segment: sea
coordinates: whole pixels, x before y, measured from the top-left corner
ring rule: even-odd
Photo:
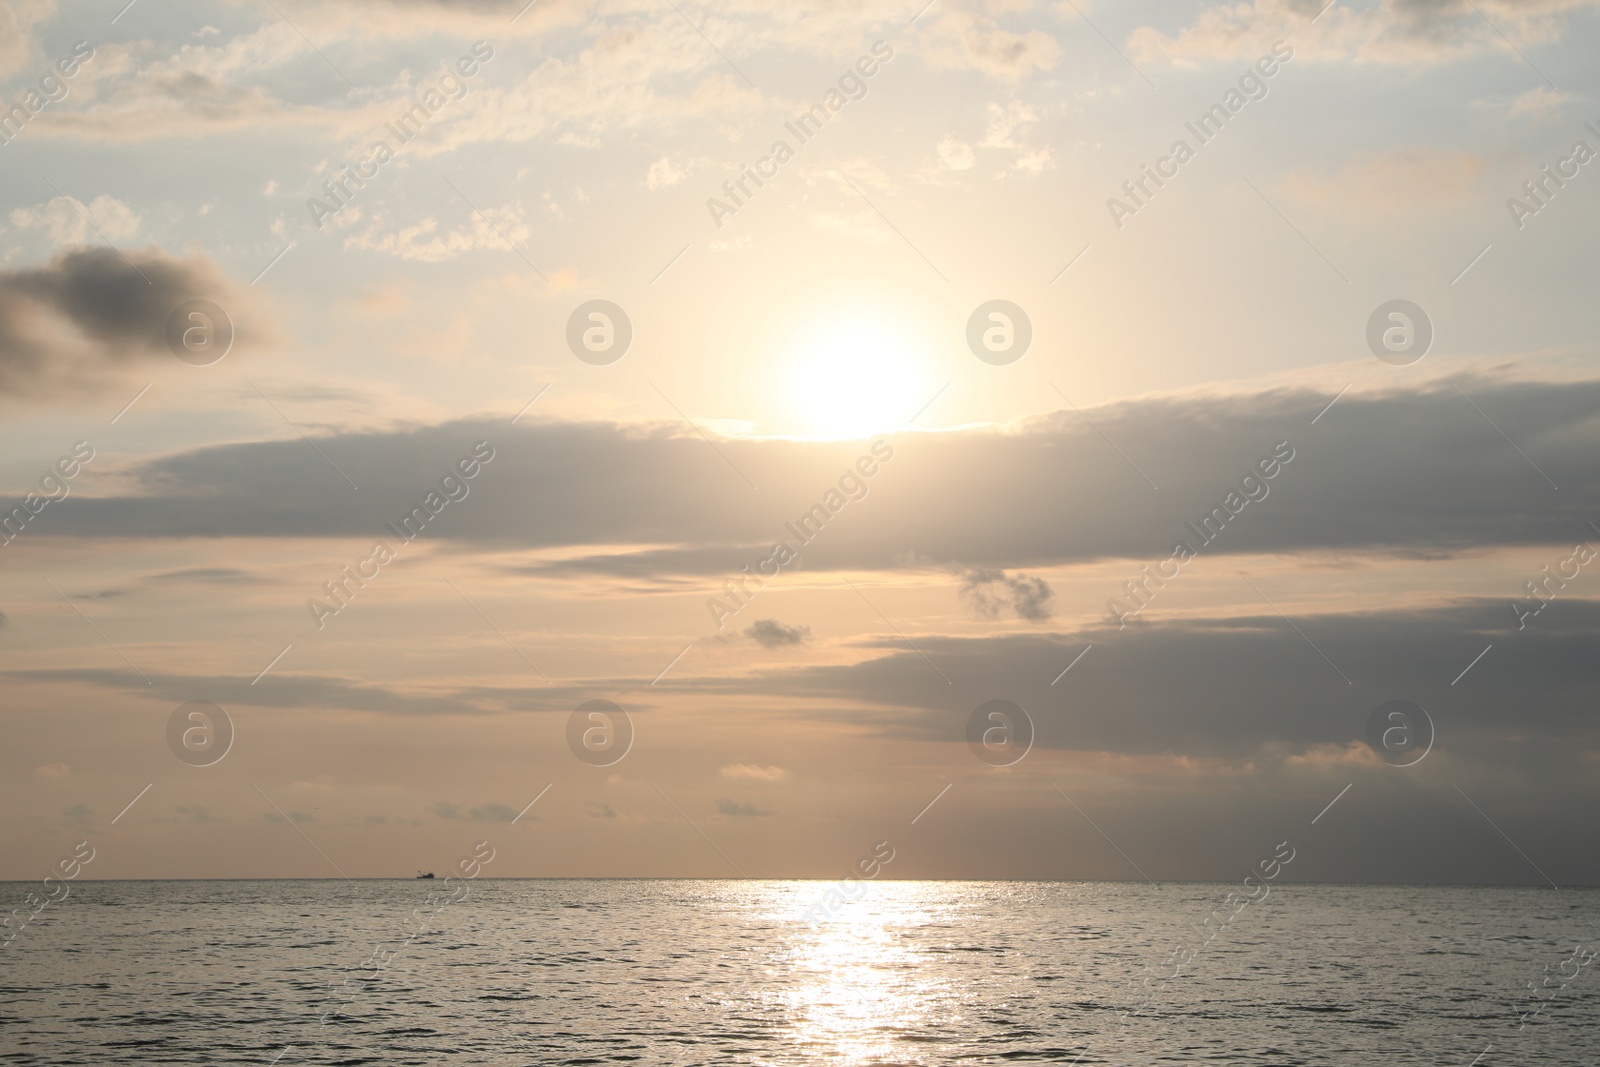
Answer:
[[[0,1063],[49,1065],[554,1064],[924,1065],[1038,1063],[1132,1067],[1167,1064],[1595,1067],[1600,1061],[1600,891],[1579,889],[1278,884],[1243,896],[1239,884],[896,881],[490,880],[442,886],[426,881],[78,881],[0,949]],[[17,901],[37,886],[12,881],[0,889]]]

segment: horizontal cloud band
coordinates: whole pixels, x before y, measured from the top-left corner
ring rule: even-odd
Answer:
[[[1139,399],[1094,411],[1094,428],[1074,413],[1051,413],[1002,429],[906,433],[894,437],[897,461],[874,485],[874,506],[846,520],[803,553],[807,569],[945,565],[1036,566],[1112,558],[1150,559],[1171,551],[1191,517],[1209,509],[1216,488],[1257,458],[1261,440],[1296,440],[1296,476],[1217,552],[1373,551],[1434,555],[1500,545],[1573,543],[1584,535],[1600,483],[1592,458],[1600,447],[1600,382],[1536,383],[1485,380],[1463,384],[1482,414],[1453,389],[1347,397],[1311,426],[1328,398],[1305,391]],[[409,503],[416,484],[454,456],[463,435],[494,436],[502,456],[494,483],[475,490],[489,499],[429,531],[436,537],[533,550],[584,549],[527,560],[527,572],[551,575],[609,574],[639,579],[725,573],[767,545],[782,520],[808,506],[814,486],[854,459],[859,443],[727,439],[716,450],[675,430],[596,423],[547,423],[509,427],[484,418],[392,432],[351,433],[319,439],[319,448],[364,488],[357,496],[305,441],[291,440],[210,447],[153,460],[132,472],[141,493],[95,498],[91,486],[58,505],[55,533],[108,537],[366,537]],[[764,489],[758,493],[730,468],[723,455]]]

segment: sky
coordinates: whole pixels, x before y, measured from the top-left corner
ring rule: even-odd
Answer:
[[[1600,204],[1600,4],[1596,0],[846,3],[355,0],[351,4],[13,0],[0,6],[0,566],[0,878],[31,879],[89,840],[96,878],[410,877],[493,841],[496,877],[839,877],[882,840],[896,849],[891,878],[1229,880],[1284,839],[1299,842],[1294,881],[1597,884],[1600,384],[1594,249]]]

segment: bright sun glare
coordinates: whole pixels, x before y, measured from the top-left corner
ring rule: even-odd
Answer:
[[[884,315],[853,309],[799,329],[788,346],[783,382],[785,403],[808,435],[835,439],[863,437],[904,426],[933,391],[933,353],[917,340],[912,330]]]

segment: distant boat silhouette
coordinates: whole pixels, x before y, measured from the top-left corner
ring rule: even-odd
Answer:
[[[420,869],[416,877],[418,879],[434,879],[436,875],[432,872],[421,872]]]

